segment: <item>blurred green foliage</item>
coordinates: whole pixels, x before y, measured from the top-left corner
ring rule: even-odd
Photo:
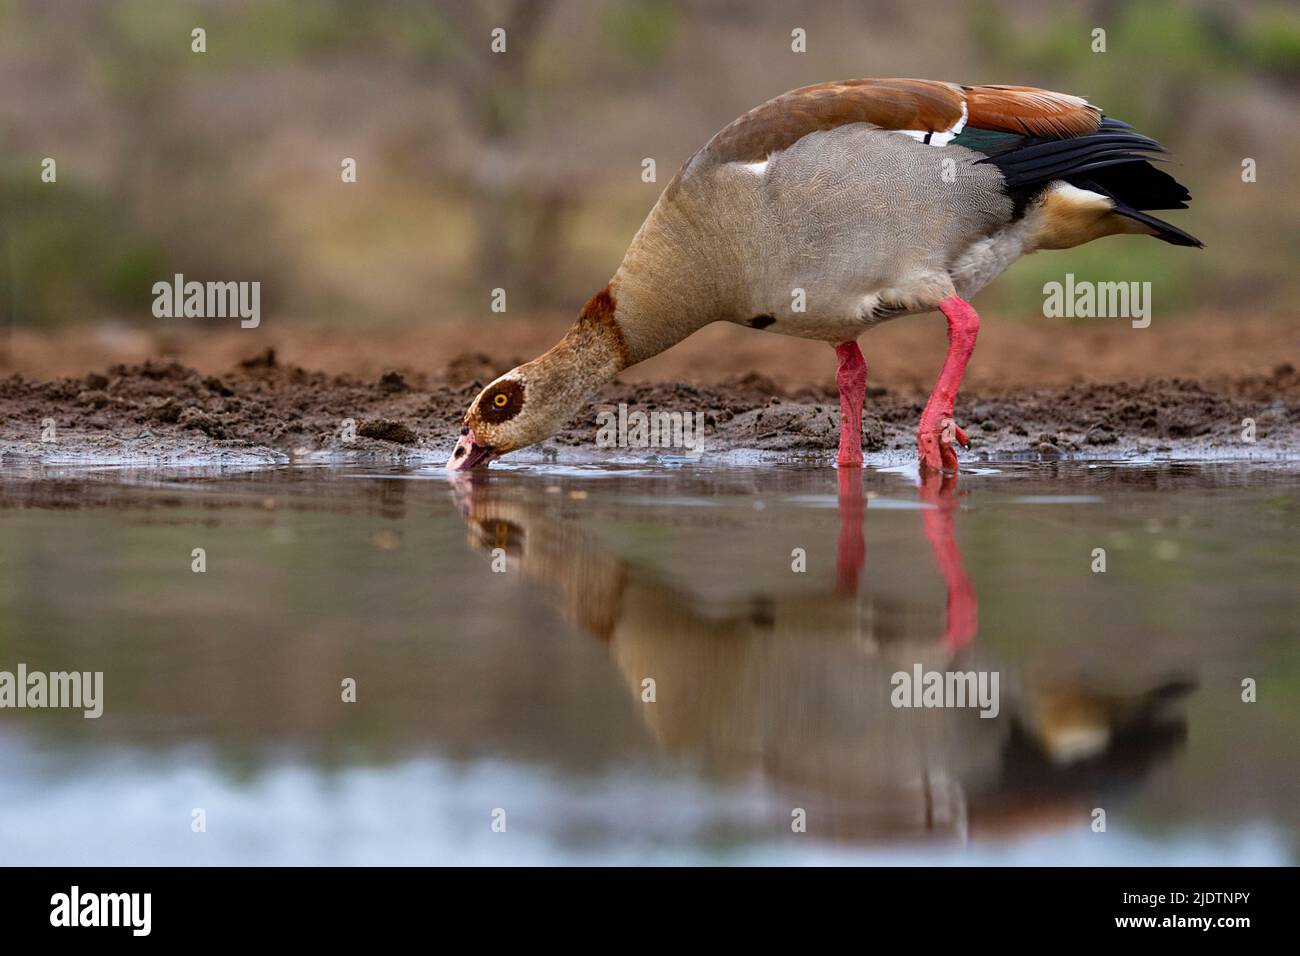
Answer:
[[[1294,8],[1275,7],[1264,11],[1249,22],[1243,40],[1243,49],[1248,60],[1293,82],[1300,77],[1300,16]]]
[[[36,323],[85,320],[106,307],[128,309],[151,300],[150,285],[164,274],[167,257],[161,246],[141,230],[110,196],[60,175],[58,185],[42,183],[32,170],[39,169],[39,161],[31,160],[21,169],[12,165],[0,175],[0,208],[4,209],[3,233],[6,256],[0,263],[0,273],[12,286],[11,297],[23,320]]]
[[[676,8],[667,0],[632,0],[607,9],[604,16],[604,29],[618,54],[642,68],[656,67],[665,61],[673,42],[676,26]]]

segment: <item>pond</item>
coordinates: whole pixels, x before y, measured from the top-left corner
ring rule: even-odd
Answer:
[[[0,707],[0,864],[876,863],[1293,864],[1300,860],[1300,590],[1300,469],[1284,463],[1105,462],[993,463],[944,482],[919,482],[913,468],[846,470],[794,465],[706,465],[668,459],[598,466],[515,465],[452,482],[440,467],[291,467],[246,471],[7,467],[0,482],[0,672],[102,673],[102,716],[71,707]]]

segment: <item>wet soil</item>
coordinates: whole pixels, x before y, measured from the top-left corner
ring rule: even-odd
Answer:
[[[327,374],[284,364],[269,350],[219,374],[205,374],[171,360],[118,365],[79,377],[37,381],[16,374],[0,380],[0,449],[8,460],[71,461],[279,461],[316,457],[386,460],[411,458],[440,459],[451,450],[464,410],[483,385],[514,364],[515,356],[497,359],[478,353],[457,354],[438,374],[387,372],[371,377]],[[1288,363],[1266,373],[1204,382],[1170,379],[967,392],[959,398],[955,417],[972,438],[970,456],[1109,457],[1154,453],[1232,457],[1293,454],[1300,446],[1300,374]],[[598,409],[623,403],[643,411],[703,412],[708,452],[744,449],[788,455],[821,454],[837,447],[838,407],[835,391],[824,386],[791,388],[756,372],[714,384],[632,382],[607,385],[557,436],[531,453],[577,460],[605,454],[595,448]],[[864,450],[884,457],[910,457],[915,446],[914,431],[925,400],[925,392],[870,387],[864,415]],[[1245,419],[1254,420],[1254,442],[1243,440]]]

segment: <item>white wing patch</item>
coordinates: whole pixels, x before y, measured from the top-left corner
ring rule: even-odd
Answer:
[[[740,164],[737,164],[740,168],[752,174],[760,177],[765,174],[768,164],[768,159],[763,161]]]
[[[934,132],[922,130],[899,130],[895,131],[924,143],[935,146],[944,146],[949,144],[955,137],[961,133],[968,119],[968,110],[964,97],[961,106],[961,116],[955,124],[947,130]]]

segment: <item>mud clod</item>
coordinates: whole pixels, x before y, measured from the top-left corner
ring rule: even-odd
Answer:
[[[173,399],[165,399],[153,408],[152,413],[154,419],[159,422],[169,424],[178,422],[184,409],[180,403]]]
[[[1084,442],[1091,445],[1108,445],[1115,444],[1117,439],[1113,431],[1108,427],[1104,425],[1096,425],[1089,429],[1085,436]]]
[[[257,355],[244,360],[240,364],[242,368],[249,369],[268,369],[275,368],[277,363],[275,349],[268,347],[265,351]]]
[[[367,421],[361,424],[357,431],[358,436],[407,445],[412,445],[418,443],[418,437],[412,429],[401,422],[386,419]]]
[[[203,381],[204,386],[210,391],[218,395],[226,397],[234,395],[234,393],[221,379],[215,376],[208,376]]]
[[[183,410],[175,420],[180,427],[200,431],[214,438],[221,438],[225,437],[224,431],[215,418],[199,408],[192,406]]]
[[[377,386],[379,390],[386,393],[393,394],[408,391],[410,387],[403,376],[398,372],[393,369],[384,373],[378,381]]]

